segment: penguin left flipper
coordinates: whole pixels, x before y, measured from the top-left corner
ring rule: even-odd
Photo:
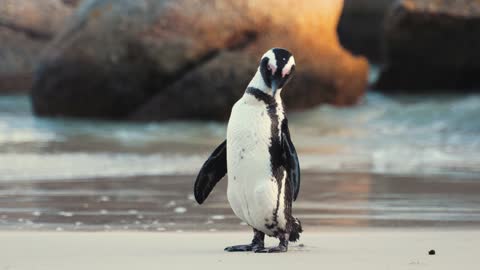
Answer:
[[[226,175],[227,171],[227,143],[226,139],[223,143],[218,146],[204,164],[201,169],[197,177],[194,187],[194,193],[196,201],[200,204],[202,204],[208,196],[218,182]]]
[[[300,187],[300,167],[297,153],[293,143],[291,140],[288,125],[288,120],[285,118],[282,124],[282,144],[284,159],[284,166],[286,169],[288,174],[288,178],[290,182],[290,186],[292,187],[293,199],[295,201],[298,195]]]

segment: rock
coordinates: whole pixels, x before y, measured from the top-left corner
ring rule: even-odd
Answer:
[[[400,2],[390,11],[385,28],[385,37],[387,64],[382,70],[379,79],[374,88],[387,92],[419,92],[448,90],[453,91],[467,91],[478,90],[480,86],[480,78],[478,74],[480,70],[480,12],[480,1],[468,0],[405,0]]]
[[[65,5],[63,1],[59,0],[44,0],[40,1],[32,0],[0,0],[0,38],[1,42],[0,49],[0,92],[11,91],[26,91],[31,88],[33,67],[38,59],[38,56],[48,42],[64,25],[65,19],[72,14],[72,7]]]
[[[338,28],[338,32],[340,41],[343,46],[355,54],[365,55],[369,60],[370,62],[379,63],[383,61],[382,41],[383,29],[383,24],[388,8],[393,4],[395,0],[345,0],[345,5]]]
[[[173,119],[227,119],[232,105],[241,96],[258,65],[260,56],[270,47],[286,47],[294,53],[297,63],[297,70],[294,80],[284,92],[286,102],[290,109],[302,109],[325,103],[348,105],[356,103],[363,95],[367,84],[368,63],[363,57],[354,57],[340,46],[336,32],[343,1],[318,1],[268,0],[260,2],[251,0],[164,0],[95,0],[85,2],[79,6],[76,16],[49,47],[40,63],[32,93],[34,111],[39,115],[50,116],[55,115],[149,121]]]
[[[67,5],[74,7],[78,6],[78,4],[83,0],[62,0],[64,4],[65,3]]]

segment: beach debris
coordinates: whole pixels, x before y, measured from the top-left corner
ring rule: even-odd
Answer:
[[[430,255],[435,255],[436,253],[436,251],[432,249],[433,250],[431,250],[427,253]]]

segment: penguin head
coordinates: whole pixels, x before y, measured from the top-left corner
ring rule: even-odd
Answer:
[[[295,70],[295,60],[292,54],[288,50],[280,48],[273,48],[268,51],[263,55],[261,60],[259,69],[265,84],[271,91],[272,96],[275,96],[276,92],[284,87],[288,82],[291,78]]]

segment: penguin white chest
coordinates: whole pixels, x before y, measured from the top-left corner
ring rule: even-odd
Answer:
[[[277,180],[272,176],[271,159],[269,150],[271,143],[271,130],[272,121],[268,113],[266,104],[251,97],[244,96],[233,107],[227,130],[227,157],[228,179],[228,189],[227,194],[229,202],[235,214],[240,218],[251,226],[267,233],[268,229],[265,226],[271,219],[275,210],[278,206],[277,203],[279,199],[279,186]]]

